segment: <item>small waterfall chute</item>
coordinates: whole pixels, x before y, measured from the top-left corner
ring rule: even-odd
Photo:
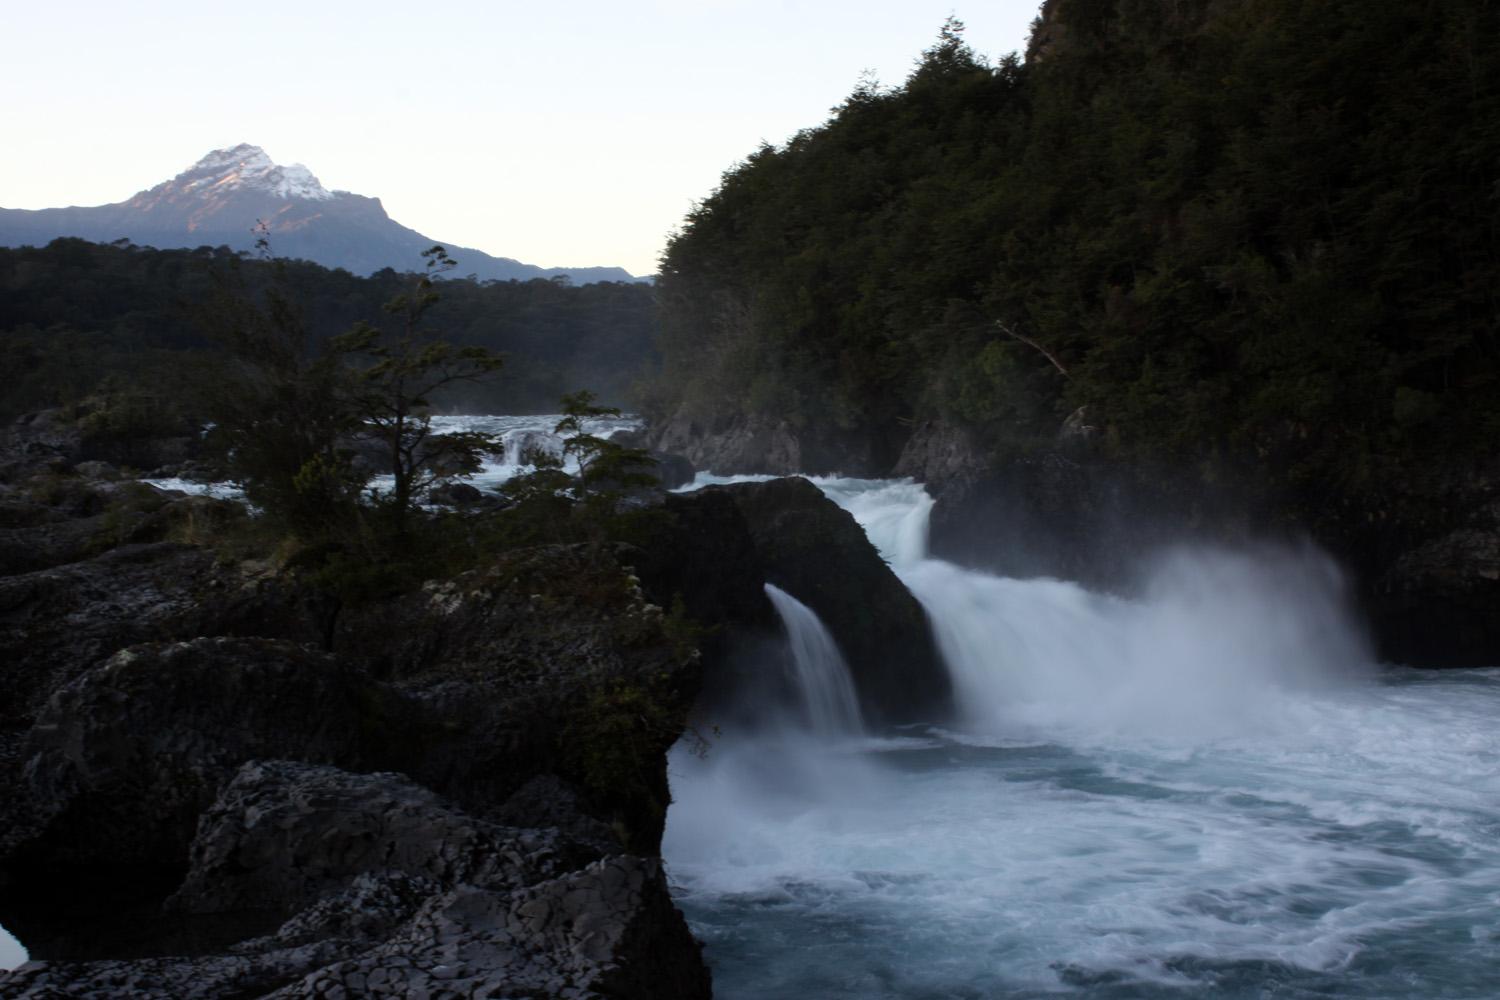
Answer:
[[[768,583],[764,588],[785,627],[798,691],[814,732],[824,735],[850,735],[862,732],[863,722],[848,667],[833,638],[815,612],[783,590]]]
[[[562,457],[563,440],[549,430],[530,428],[522,428],[504,433],[501,438],[504,464],[512,466],[521,466],[527,463],[528,453],[534,451],[554,456]]]

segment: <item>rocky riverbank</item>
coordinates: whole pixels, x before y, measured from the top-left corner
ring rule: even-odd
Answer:
[[[898,720],[946,701],[946,684],[923,615],[848,516],[805,482],[787,481],[654,497],[655,514],[632,542],[534,545],[494,552],[468,571],[382,598],[341,604],[264,552],[223,543],[252,524],[239,504],[157,490],[80,459],[64,435],[44,442],[26,434],[30,421],[10,438],[0,490],[5,562],[0,567],[0,704],[0,922],[26,945],[34,960],[0,979],[6,997],[283,997],[356,995],[698,998],[711,991],[699,948],[671,901],[658,850],[669,799],[665,754],[693,722],[735,724],[735,701],[749,686],[779,683],[780,631],[762,586],[769,581],[803,592],[838,637],[868,666],[860,688],[873,717]]]
[[[699,465],[719,474],[806,471],[915,478],[935,497],[930,542],[933,555],[964,565],[1020,577],[1052,576],[1128,593],[1143,561],[1170,545],[1196,542],[1235,545],[1261,540],[1310,541],[1330,552],[1351,574],[1356,599],[1385,660],[1419,666],[1478,666],[1500,664],[1500,464],[1437,470],[1352,491],[1331,484],[1311,494],[1248,477],[1207,482],[1190,470],[1137,467],[1106,456],[1083,410],[1069,417],[1053,443],[1001,454],[961,427],[935,419],[914,426],[892,462],[876,462],[867,443],[840,452],[823,434],[779,424],[775,435],[746,436],[742,422],[713,427],[677,418],[646,430],[647,441],[692,455]],[[816,454],[816,468],[797,469],[788,464],[802,454]]]

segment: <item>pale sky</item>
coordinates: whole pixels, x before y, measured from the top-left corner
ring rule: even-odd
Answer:
[[[0,0],[4,29],[0,36],[0,118],[0,208],[33,208],[118,202],[183,170],[212,149],[249,141],[280,163],[303,162],[326,187],[380,197],[392,218],[438,240],[544,266],[620,265],[637,274],[653,273],[668,234],[731,166],[765,141],[780,144],[795,131],[824,122],[868,68],[884,84],[900,84],[950,13],[965,21],[969,45],[992,60],[1022,48],[1040,0],[640,0],[637,4],[583,0],[568,5],[460,0],[425,7],[405,2],[92,2]]]

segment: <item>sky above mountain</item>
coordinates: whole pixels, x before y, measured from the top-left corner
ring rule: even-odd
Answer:
[[[327,188],[380,197],[390,215],[420,230],[496,254],[548,265],[620,265],[637,274],[652,273],[666,237],[727,169],[765,141],[775,143],[824,120],[869,70],[883,84],[900,84],[950,13],[966,21],[969,44],[994,59],[1022,47],[1040,0],[986,0],[967,10],[948,0],[842,0],[793,4],[784,0],[644,0],[633,5],[584,0],[563,7],[501,0],[460,0],[424,9],[385,1],[220,5],[163,0],[146,5],[60,1],[12,6],[0,44],[0,127],[9,155],[0,158],[0,207],[33,208],[118,202],[174,175],[209,149],[253,142],[278,163],[306,163]]]

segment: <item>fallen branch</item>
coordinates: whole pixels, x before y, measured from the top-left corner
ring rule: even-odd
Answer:
[[[994,320],[995,326],[1010,337],[1034,349],[1040,353],[1065,377],[1069,377],[1069,373],[1066,367],[1049,351],[1034,340],[1014,331],[1002,321]]]

